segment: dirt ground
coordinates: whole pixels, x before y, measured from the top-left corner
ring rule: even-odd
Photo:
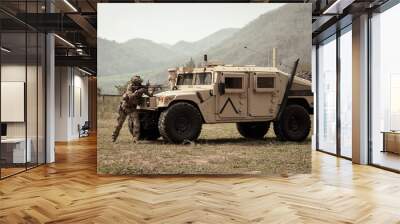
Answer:
[[[115,122],[116,112],[115,114],[116,102],[99,102],[98,127],[98,167],[98,173],[102,174],[125,175],[172,174],[248,174],[271,175],[291,175],[301,173],[309,173],[311,169],[311,144],[310,137],[306,142],[298,143],[277,141],[271,127],[266,137],[262,140],[248,140],[240,136],[236,129],[236,124],[214,124],[204,125],[199,140],[192,143],[179,145],[166,143],[161,138],[156,141],[142,141],[138,144],[134,144],[125,123],[117,142],[112,144],[111,136]]]

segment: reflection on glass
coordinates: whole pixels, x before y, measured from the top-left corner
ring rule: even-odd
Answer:
[[[38,69],[37,65],[38,61],[37,50],[38,41],[38,37],[36,32],[28,32],[27,35],[27,88],[26,100],[27,106],[26,108],[27,112],[27,139],[28,149],[30,148],[31,153],[30,154],[31,158],[27,165],[28,168],[33,167],[37,165],[38,152],[37,135],[38,130],[37,129],[37,91],[38,91],[37,87]]]
[[[45,49],[45,35],[39,32],[38,39],[38,73],[37,80],[38,84],[37,88],[38,92],[38,98],[37,96],[38,103],[37,107],[38,107],[37,113],[38,117],[38,135],[37,137],[38,141],[37,145],[38,151],[38,155],[37,159],[39,164],[45,163],[45,56],[46,58]]]
[[[398,27],[398,21],[400,21],[400,5],[397,5],[392,8],[380,14],[375,15],[372,19],[372,78],[371,82],[372,90],[371,102],[372,138],[372,163],[393,169],[400,170],[400,107],[399,103],[400,89],[400,64],[398,60],[398,55],[400,51],[400,43],[399,45],[400,34],[397,29],[393,29],[393,27]]]
[[[6,133],[2,136],[1,145],[1,164],[2,168],[1,172],[2,178],[25,170],[26,162],[30,162],[31,158],[31,152],[26,140],[25,100],[26,78],[26,37],[25,33],[2,33],[1,38],[2,47],[4,46],[10,51],[8,52],[2,51],[1,64],[1,121],[3,125],[6,125]]]
[[[341,155],[350,158],[352,157],[352,35],[351,30],[341,35],[340,40],[340,70],[341,68],[340,77],[340,103],[341,139]]]
[[[0,178],[14,174],[36,166],[45,162],[45,59],[46,55],[45,50],[45,35],[32,28],[28,27],[17,21],[7,15],[0,12],[0,21],[7,21],[8,26],[2,26],[0,30],[1,38],[0,44],[2,48],[0,61],[1,71],[1,116],[2,138],[0,146]],[[21,15],[26,12],[31,13],[44,13],[46,0],[36,0],[34,1],[0,1],[0,6],[8,9],[17,14]],[[12,30],[8,30],[7,27],[12,27]]]
[[[318,92],[317,90],[318,98],[318,149],[325,151],[332,153],[336,153],[336,44],[335,35],[331,38],[325,43],[319,46],[318,51]]]

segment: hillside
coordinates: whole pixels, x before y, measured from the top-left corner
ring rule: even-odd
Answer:
[[[216,46],[221,43],[225,40],[233,36],[239,29],[235,28],[227,28],[218,31],[198,41],[194,42],[180,41],[174,45],[170,47],[171,49],[181,53],[190,57],[196,56],[196,55],[204,53],[210,48]]]
[[[308,4],[287,4],[277,9],[262,15],[237,32],[230,38],[224,41],[224,43],[215,48],[209,50],[207,53],[211,60],[221,61],[227,64],[237,64],[239,65],[252,64],[263,66],[272,64],[271,53],[273,47],[277,48],[278,56],[277,54],[279,68],[287,72],[290,72],[291,67],[296,59],[300,57],[300,70],[306,72],[311,72],[311,13],[303,13],[311,10]],[[195,59],[200,60],[201,55]],[[268,58],[270,63],[267,64]],[[248,49],[244,48],[247,45]]]
[[[150,69],[155,67],[166,66],[170,64],[172,59],[180,59],[181,55],[168,48],[149,40],[141,39],[133,39],[123,43],[118,43],[114,41],[98,38],[98,66],[99,74],[103,76],[125,73],[130,73]]]
[[[240,29],[230,28],[223,29],[195,42],[180,41],[174,45],[160,44],[145,39],[134,39],[121,44],[103,39],[99,39],[98,61],[99,77],[107,77],[99,80],[99,85],[105,92],[114,91],[114,85],[120,84],[121,80],[128,80],[132,73],[140,73],[145,80],[149,80],[154,83],[165,83],[167,78],[167,68],[184,65],[192,57],[197,64],[203,60],[203,54],[208,54],[209,61],[216,61],[231,64],[243,65],[250,64],[261,66],[268,66],[272,64],[271,54],[273,47],[277,48],[278,67],[283,71],[290,72],[295,60],[300,57],[299,73],[308,79],[311,72],[311,6],[307,4],[288,4],[260,16]]]
[[[238,29],[228,28],[216,32],[196,42],[190,42],[180,41],[174,45],[170,45],[163,43],[158,44],[150,40],[136,38],[123,43],[119,43],[101,38],[98,38],[98,66],[99,74],[105,76],[119,74],[132,73],[157,68],[162,68],[180,65],[192,57],[199,55],[199,53],[213,46],[218,44],[225,39],[232,36]]]

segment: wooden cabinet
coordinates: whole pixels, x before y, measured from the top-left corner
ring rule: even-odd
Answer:
[[[382,132],[383,134],[383,152],[390,152],[398,154],[400,154],[400,132]]]

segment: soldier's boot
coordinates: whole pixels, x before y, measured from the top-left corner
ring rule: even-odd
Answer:
[[[129,117],[129,130],[133,138],[133,142],[136,143],[138,143],[140,134],[140,121],[138,112],[132,112]]]
[[[124,110],[123,110],[121,106],[120,107],[118,111],[117,124],[113,132],[112,136],[112,140],[114,143],[117,139],[119,135],[121,129],[125,120],[127,115]]]

